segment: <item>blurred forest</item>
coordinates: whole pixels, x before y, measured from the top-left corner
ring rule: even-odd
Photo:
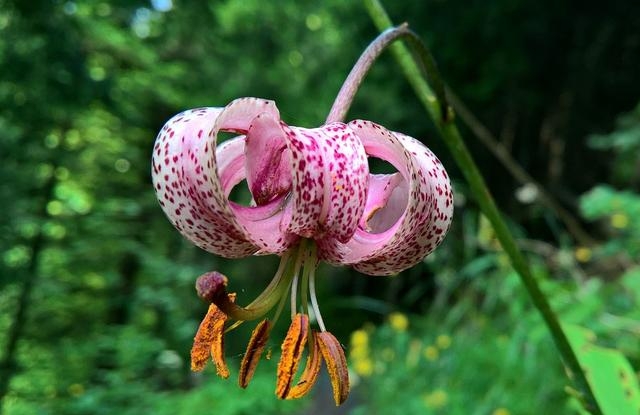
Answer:
[[[192,337],[207,306],[195,296],[195,277],[215,268],[229,275],[242,303],[249,302],[274,273],[277,258],[258,257],[232,261],[215,257],[188,244],[163,216],[150,185],[150,155],[156,133],[170,116],[187,108],[225,105],[236,97],[253,96],[276,100],[286,123],[311,127],[322,123],[341,84],[357,57],[377,32],[361,2],[236,0],[197,2],[175,0],[129,1],[0,0],[0,413],[4,415],[50,414],[335,413],[366,414],[483,414],[574,413],[575,403],[564,388],[568,383],[552,341],[476,205],[452,159],[391,56],[385,53],[366,79],[347,118],[365,118],[421,139],[438,155],[452,176],[457,194],[454,224],[442,247],[415,268],[391,278],[366,277],[348,269],[321,267],[317,284],[326,323],[347,348],[354,387],[346,406],[334,410],[326,378],[307,400],[281,403],[273,394],[276,358],[260,364],[254,383],[246,391],[216,377],[213,369],[197,375],[190,373],[188,361]],[[406,22],[429,44],[458,109],[458,123],[495,197],[552,304],[564,321],[579,324],[595,332],[601,345],[624,352],[637,373],[640,369],[640,160],[640,2],[615,0],[605,3],[564,0],[414,1],[385,3],[395,22]],[[236,371],[249,331],[244,327],[229,335],[226,346],[232,370]]]

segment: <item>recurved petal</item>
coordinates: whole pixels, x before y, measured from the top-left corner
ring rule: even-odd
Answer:
[[[254,118],[247,133],[245,150],[246,158],[247,183],[257,205],[262,205],[286,194],[291,190],[292,181],[291,174],[291,155],[285,139],[285,134],[278,118],[269,113],[262,113]]]
[[[291,153],[292,171],[291,217],[285,224],[287,231],[304,237],[311,238],[317,234],[319,227],[319,222],[325,198],[325,188],[327,180],[323,156],[320,147],[321,129],[311,129],[292,127],[286,129],[288,147]]]
[[[290,247],[298,238],[295,234],[284,232],[283,218],[290,216],[290,209],[285,204],[287,199],[286,195],[281,195],[263,204],[256,206],[244,206],[232,201],[228,202],[235,219],[255,246],[259,248],[258,254],[281,253]],[[216,153],[219,161],[218,169],[225,197],[227,200],[232,188],[246,178],[246,167],[245,136],[240,136],[223,142],[218,148]]]
[[[288,230],[304,237],[318,239],[326,237],[345,242],[352,236],[355,231],[366,202],[368,175],[368,166],[364,149],[357,136],[343,123],[333,123],[314,129],[291,127],[287,137],[293,165],[292,214]]]
[[[358,226],[369,233],[374,233],[381,232],[389,228],[397,221],[404,211],[407,202],[408,194],[407,183],[399,173],[392,174],[371,174],[369,177],[369,193],[370,197],[367,200],[365,209]]]
[[[287,239],[280,230],[280,222],[262,211],[247,212],[248,208],[236,212],[229,202],[220,176],[224,176],[225,184],[241,181],[244,177],[244,156],[239,156],[235,151],[238,146],[238,140],[221,151],[216,150],[217,135],[221,131],[244,133],[249,129],[253,119],[260,114],[266,113],[278,118],[278,111],[273,102],[254,98],[242,98],[234,101],[224,108],[204,108],[186,111],[174,117],[167,122],[157,137],[153,152],[152,175],[154,187],[161,206],[171,222],[186,238],[205,250],[227,257],[240,257],[254,253],[268,245],[271,240],[261,241],[263,235],[271,235],[273,240],[283,239],[281,245],[270,252],[282,252],[294,238]],[[266,210],[277,211],[272,205]],[[255,224],[266,219],[266,223]]]
[[[321,145],[325,156],[328,182],[324,184],[330,188],[324,193],[328,196],[321,217],[321,225],[327,237],[335,238],[340,242],[347,242],[353,235],[357,229],[359,220],[363,213],[367,198],[369,169],[365,149],[360,140],[348,126],[342,123],[333,123],[324,126],[322,129],[325,134],[325,139]]]
[[[201,108],[183,112],[170,119],[164,126],[156,139],[152,162],[152,180],[160,205],[170,221],[185,237],[200,247],[211,252],[217,252],[225,247],[233,247],[230,257],[251,254],[256,249],[243,238],[239,229],[233,222],[225,218],[228,214],[223,207],[221,214],[211,209],[209,201],[219,189],[212,182],[217,182],[215,167],[215,142],[211,142],[208,138],[211,127],[223,109],[219,108]],[[210,155],[207,162],[200,162],[201,153]]]
[[[449,227],[453,211],[452,193],[448,176],[441,163],[431,151],[418,141],[405,135],[393,133],[378,125],[367,121],[356,120],[348,124],[364,144],[367,154],[390,162],[402,177],[402,181],[389,176],[373,179],[369,192],[364,224],[359,227],[351,240],[343,245],[332,240],[321,241],[319,253],[322,258],[334,263],[350,264],[363,273],[373,275],[391,275],[413,266],[432,251],[443,239]],[[367,229],[367,224],[377,225]],[[380,220],[376,219],[378,215],[382,215]],[[385,204],[380,208],[381,200]]]

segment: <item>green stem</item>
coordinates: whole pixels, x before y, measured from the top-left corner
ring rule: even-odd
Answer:
[[[405,36],[408,32],[408,26],[405,24],[398,27],[393,27],[386,30],[379,35],[375,40],[370,43],[366,49],[361,55],[351,70],[338,93],[330,111],[326,119],[325,124],[333,122],[343,122],[356,94],[366,75],[381,53],[392,43],[400,37]]]
[[[298,250],[297,255],[295,261],[294,274],[291,287],[291,292],[290,296],[291,304],[291,319],[293,320],[298,311],[297,306],[298,280],[299,282],[301,268],[305,257],[307,253],[307,247],[306,249],[307,240],[304,238],[302,238],[298,246]]]
[[[272,326],[275,326],[284,308],[285,302],[286,304],[287,297],[283,295],[279,301],[278,305],[274,314],[274,316],[272,322]],[[287,287],[287,292],[290,288],[290,283]]]
[[[422,76],[418,65],[409,51],[404,45],[397,43],[391,46],[391,50],[421,102],[433,120],[439,132],[464,175],[482,211],[492,225],[496,235],[506,253],[509,257],[514,268],[518,273],[533,303],[542,316],[566,365],[575,378],[577,385],[584,395],[589,410],[598,415],[603,414],[576,356],[561,326],[557,317],[535,279],[525,258],[521,253],[498,209],[483,178],[451,117],[446,116],[450,109],[443,113],[441,109],[442,104]],[[368,11],[379,30],[384,30],[393,25],[382,5],[376,0],[365,0]],[[437,84],[442,84],[437,73],[430,73],[430,79],[438,79]],[[413,42],[412,46],[420,46]]]
[[[437,68],[434,60],[430,52],[415,33],[408,29],[408,24],[404,22],[401,26],[388,28],[370,43],[351,70],[339,91],[325,122],[325,124],[333,122],[343,122],[356,94],[366,75],[381,53],[394,42],[402,37],[406,40],[419,46],[415,48],[421,73],[433,85],[437,100],[440,104],[440,110],[445,120],[448,116],[448,105],[445,93],[445,87],[438,76],[433,77],[432,74],[437,74]]]
[[[260,294],[248,305],[244,308],[251,308],[262,303],[265,299],[271,297],[279,286],[285,272],[287,272],[287,268],[293,252],[297,252],[295,247],[293,250],[289,250],[285,252],[282,256],[277,270],[274,277],[270,282],[262,293]]]
[[[309,280],[309,275],[311,271],[311,267],[316,265],[311,263],[316,258],[312,258],[311,252],[307,252],[304,262],[302,274],[301,293],[301,302],[302,312],[305,314],[309,314],[308,300]],[[310,243],[315,246],[314,242]]]
[[[293,281],[296,280],[300,268],[301,256],[304,251],[303,241],[302,243],[283,255],[279,266],[275,276],[262,294],[261,294],[247,306],[243,307],[231,301],[226,294],[217,296],[213,301],[219,308],[229,316],[238,321],[229,327],[228,331],[237,327],[241,321],[247,321],[256,319],[261,317],[274,307],[282,297],[286,297],[286,294]],[[291,266],[291,256],[296,255],[295,265]]]

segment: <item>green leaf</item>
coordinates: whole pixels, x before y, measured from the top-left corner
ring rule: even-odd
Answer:
[[[583,369],[586,373],[589,384],[604,415],[637,415],[640,411],[640,388],[634,371],[627,359],[620,351],[596,345],[594,333],[577,325],[564,324],[563,327]]]

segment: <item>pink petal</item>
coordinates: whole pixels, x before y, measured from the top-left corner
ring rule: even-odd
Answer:
[[[246,169],[249,174],[247,180],[250,190],[256,203],[261,205],[286,194],[291,190],[292,181],[291,174],[291,155],[285,139],[285,134],[279,122],[279,118],[267,113],[261,113],[253,119],[247,134],[246,145]]]
[[[321,146],[324,151],[328,182],[325,191],[325,202],[321,216],[322,227],[327,237],[332,237],[343,243],[349,240],[355,232],[360,218],[364,212],[367,197],[369,169],[365,149],[360,140],[347,125],[340,123],[334,123],[323,126],[322,130],[325,134],[325,140]]]
[[[393,174],[373,174],[369,176],[369,197],[366,203],[365,211],[360,220],[359,227],[371,233],[380,233],[390,228],[400,217],[403,213],[406,206],[408,195],[407,183],[399,173]]]
[[[292,127],[287,135],[293,168],[292,217],[288,227],[289,231],[308,238],[335,238],[340,241],[345,242],[350,239],[356,229],[366,203],[368,167],[365,151],[359,140],[345,124],[335,123],[314,129]]]
[[[380,205],[380,201],[386,201],[385,209],[389,209],[385,216],[388,219],[398,215],[398,205],[402,200],[406,200],[403,211],[393,224],[385,223],[381,228],[389,228],[377,233],[368,232],[362,222],[352,239],[343,244],[328,240],[320,241],[319,245],[321,258],[334,263],[352,264],[358,270],[369,275],[388,275],[396,273],[413,266],[432,251],[441,242],[449,227],[453,211],[452,195],[449,179],[439,160],[420,142],[410,137],[397,133],[392,133],[378,125],[367,121],[356,120],[348,124],[362,141],[368,155],[380,158],[389,162],[396,168],[403,179],[393,186],[393,178],[376,178],[372,179],[367,202],[367,213]],[[384,180],[388,180],[393,189],[385,188]]]
[[[284,217],[290,216],[290,212],[285,210],[286,195],[282,195],[260,206],[245,206],[229,201],[229,205],[237,222],[245,231],[251,241],[260,248],[257,254],[276,253],[281,253],[290,247],[297,239],[296,235],[284,232],[281,223]],[[245,136],[240,136],[222,143],[217,149],[216,154],[219,161],[218,169],[225,196],[227,199],[233,187],[245,179],[246,174],[245,167],[246,163]]]
[[[238,154],[239,140],[232,141],[219,152],[216,148],[217,133],[222,130],[244,133],[249,129],[251,121],[259,114],[266,113],[278,117],[277,109],[272,101],[249,98],[235,100],[224,108],[205,108],[186,111],[177,115],[167,122],[157,137],[153,155],[152,170],[153,184],[162,207],[172,224],[188,239],[201,248],[225,257],[239,257],[251,254],[268,247],[274,252],[280,252],[290,245],[295,238],[280,231],[279,220],[271,213],[279,211],[272,206],[267,206],[249,214],[250,208],[241,208],[231,204],[227,199],[228,193],[234,184],[243,179],[244,154]]]
[[[319,220],[323,205],[326,174],[323,164],[323,157],[318,143],[319,129],[310,129],[294,127],[288,127],[282,124],[286,129],[288,147],[291,153],[292,167],[292,192],[291,196],[292,214],[290,220],[286,225],[288,231],[304,237],[311,238],[318,232]]]

